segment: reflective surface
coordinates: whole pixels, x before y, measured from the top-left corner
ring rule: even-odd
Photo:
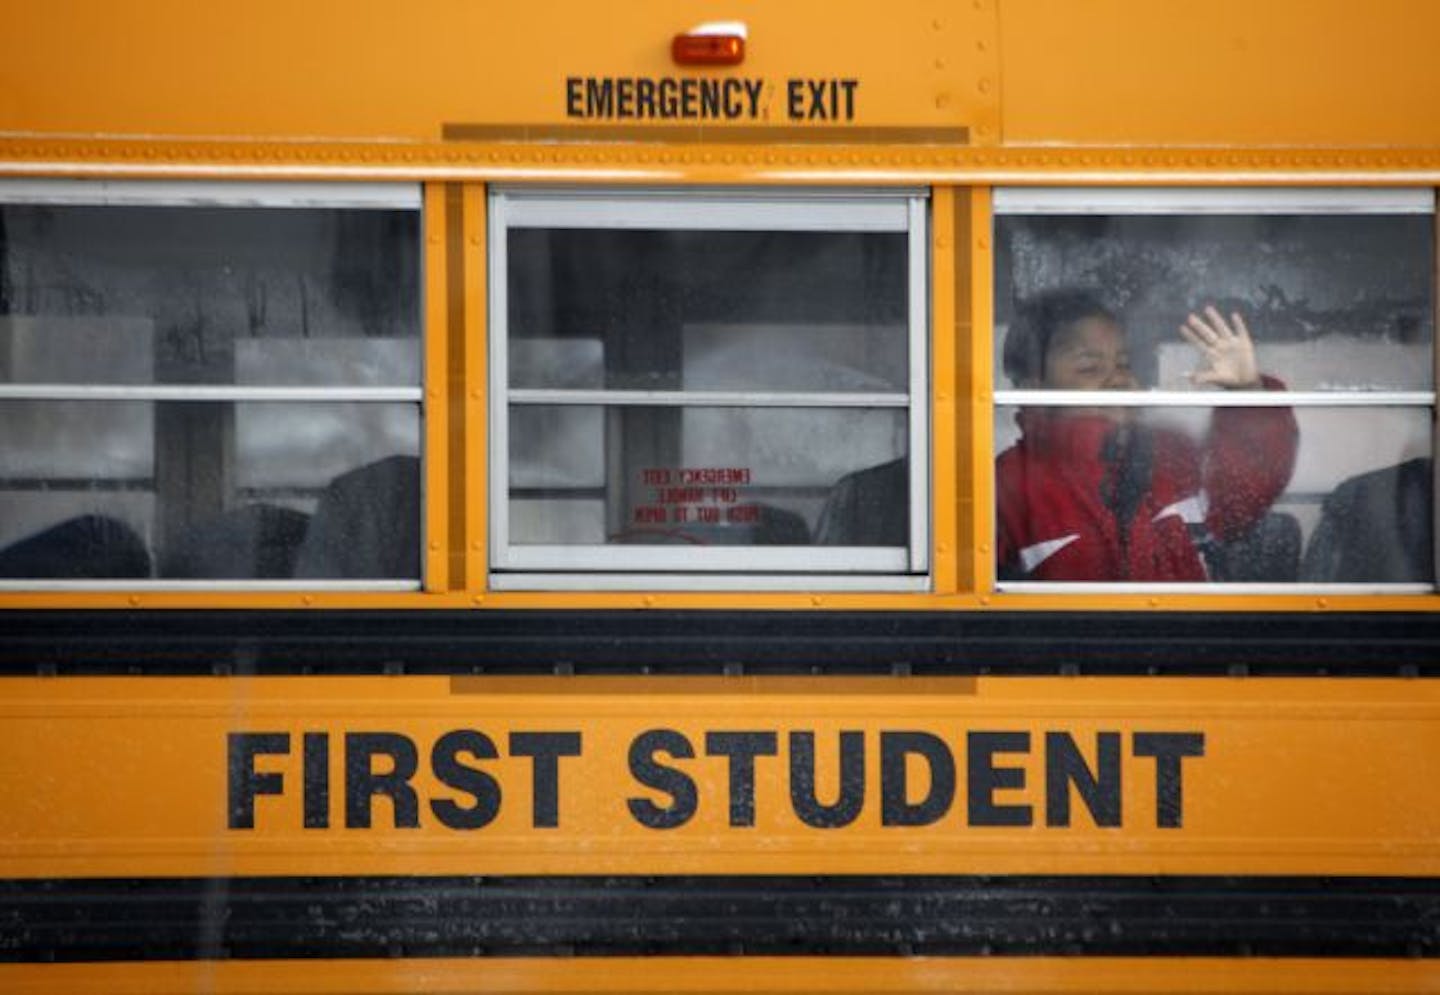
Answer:
[[[1254,340],[1261,369],[1282,379],[1293,390],[1427,390],[1433,386],[1434,284],[1435,263],[1433,221],[1428,215],[1001,216],[997,218],[996,385],[1021,386],[1006,375],[1001,359],[1006,336],[1028,301],[1064,288],[1089,290],[1114,313],[1126,331],[1131,358],[1140,385],[1172,390],[1192,389],[1185,375],[1197,368],[1197,356],[1177,331],[1188,314],[1213,304],[1223,315],[1241,314]]]
[[[905,392],[908,388],[906,235],[896,233],[553,230],[513,230],[508,233],[509,387],[669,390]]]
[[[748,545],[907,545],[906,413],[888,409],[527,406],[511,408],[510,541],[517,544]]]
[[[1298,439],[1291,466],[1283,422],[1289,409],[1129,409],[1128,420],[1074,409],[1001,407],[996,413],[998,566],[1002,579],[1078,581],[1187,581],[1361,583],[1433,583],[1431,419],[1426,408],[1295,408]]]
[[[0,206],[0,382],[89,384],[414,385],[419,383],[418,319],[418,213],[409,211],[263,208],[18,206]]]
[[[419,409],[407,404],[274,404],[0,401],[0,424],[30,428],[28,444],[0,448],[0,578],[277,579],[419,578]]]

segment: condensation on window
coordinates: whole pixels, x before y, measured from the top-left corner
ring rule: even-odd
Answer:
[[[420,374],[418,218],[416,211],[295,208],[11,206],[0,207],[0,384],[29,385],[42,396],[0,402],[6,429],[0,436],[0,577],[14,579],[260,579],[378,577],[419,578],[419,405],[396,403],[274,402],[185,398],[191,388],[418,388]],[[367,472],[375,505],[385,493],[394,499],[372,526],[353,525]],[[409,534],[409,548],[391,553],[377,546]],[[163,401],[143,397],[145,387],[179,391]],[[142,391],[134,400],[112,393],[118,387]],[[89,387],[112,392],[86,399]]]
[[[1127,332],[1134,365],[1143,385],[1170,390],[1191,389],[1184,375],[1195,367],[1194,356],[1177,332],[1189,313],[1214,305],[1223,315],[1240,314],[1252,333],[1262,369],[1277,375],[1293,390],[1427,390],[1433,385],[1434,297],[1434,234],[1432,218],[1426,215],[1003,216],[997,219],[996,314],[997,333],[996,384],[1008,384],[999,359],[1006,332],[1019,306],[1041,294],[1067,288],[1088,290],[1119,316]]]

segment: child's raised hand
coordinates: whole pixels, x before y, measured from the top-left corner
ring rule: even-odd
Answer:
[[[1232,313],[1228,322],[1214,306],[1207,306],[1202,314],[1191,313],[1180,327],[1180,334],[1199,351],[1205,363],[1203,367],[1186,375],[1193,383],[1213,385],[1228,389],[1247,389],[1259,387],[1261,382],[1253,343],[1245,323],[1238,313]]]

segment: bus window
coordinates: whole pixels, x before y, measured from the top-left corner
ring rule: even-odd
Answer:
[[[228,582],[384,578],[413,586],[419,576],[419,197],[416,188],[186,184],[17,182],[0,186],[0,522],[0,576],[8,586],[109,581]],[[344,483],[356,473],[392,471],[401,463],[393,493],[416,495],[385,511],[411,545],[401,552],[366,547],[382,541],[375,508],[357,508]]]
[[[917,575],[925,571],[925,463],[910,456],[925,451],[925,200],[916,195],[558,194],[498,191],[491,200],[492,317],[492,479],[505,487],[491,502],[496,571],[562,573],[566,571],[807,575]],[[872,478],[887,485],[862,490],[855,483]]]
[[[1399,585],[1427,591],[1433,584],[1431,471],[1434,394],[1434,223],[1429,191],[1016,191],[996,197],[996,385],[997,572],[1003,587],[1083,582]]]

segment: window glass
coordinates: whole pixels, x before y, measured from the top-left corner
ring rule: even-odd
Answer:
[[[504,289],[493,421],[506,442],[495,475],[509,490],[494,506],[495,566],[521,570],[810,571],[914,571],[919,560],[911,526],[918,491],[909,457],[923,429],[923,252],[923,201],[902,195],[845,203],[843,198],[631,195],[498,195],[492,201],[496,275]],[[748,560],[721,551],[734,546],[753,549]],[[829,547],[873,548],[847,558]],[[758,547],[786,547],[792,553],[760,553]]]
[[[1323,192],[1303,212],[1285,207],[1302,197],[1256,191],[1124,193],[1064,191],[1037,211],[1025,192],[997,199],[996,400],[997,572],[1003,584],[1031,581],[1227,582],[1430,585],[1433,581],[1431,470],[1434,394],[1434,220],[1426,199]],[[1113,214],[1090,201],[1117,204]]]
[[[512,409],[510,496],[517,507],[510,538],[516,544],[741,545],[858,545],[905,546],[907,539],[908,481],[905,472],[906,420],[903,412],[890,409],[697,407],[517,407]],[[876,478],[863,495],[851,494],[861,473],[889,466],[885,481]],[[627,450],[633,444],[647,454],[639,459]],[[837,437],[846,440],[844,448],[831,444]]]
[[[1005,405],[997,408],[997,572],[1002,581],[1080,581],[1290,583],[1429,583],[1433,575],[1431,529],[1430,411],[1417,407],[1126,408],[1109,410]]]
[[[1172,390],[1191,389],[1184,375],[1194,368],[1193,351],[1178,333],[1189,314],[1213,305],[1225,316],[1240,313],[1252,336],[1262,368],[1282,378],[1291,390],[1429,390],[1433,384],[1433,223],[1429,215],[1086,215],[997,217],[997,384],[1013,385],[1004,367],[1004,337],[1026,304],[1061,289],[1088,290],[1122,318],[1139,387]]]
[[[399,207],[210,206],[128,202],[170,196],[185,185],[124,184],[126,204],[75,203],[78,184],[64,186],[66,203],[0,203],[0,424],[0,580],[267,580],[377,578],[416,581],[419,575],[419,212]]]

